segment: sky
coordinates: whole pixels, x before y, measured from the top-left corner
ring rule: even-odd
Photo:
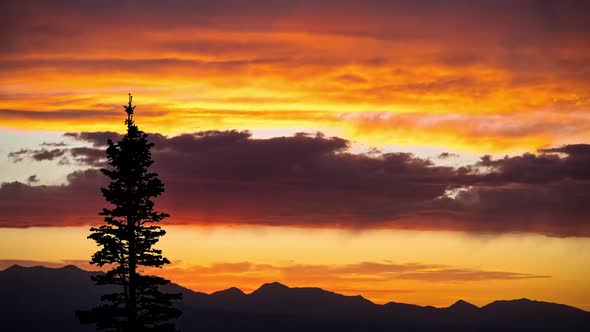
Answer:
[[[586,1],[249,1],[72,1],[8,0],[0,4],[4,17],[0,26],[0,270],[13,264],[56,266],[74,264],[87,269],[95,245],[87,238],[89,226],[102,223],[97,213],[107,204],[98,190],[108,182],[98,169],[104,166],[106,140],[122,137],[128,92],[134,95],[136,125],[151,135],[154,166],[167,188],[155,207],[172,215],[163,226],[169,231],[160,244],[172,264],[157,273],[194,290],[210,292],[236,286],[250,292],[266,282],[279,281],[291,286],[315,286],[347,294],[359,294],[381,304],[390,301],[446,306],[461,298],[482,305],[497,299],[529,298],[575,305],[590,311],[590,222],[587,216],[590,192],[590,32],[586,21],[589,5]]]

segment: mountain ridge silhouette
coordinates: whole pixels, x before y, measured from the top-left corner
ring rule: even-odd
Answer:
[[[177,325],[182,331],[201,330],[232,331],[355,331],[383,331],[401,328],[416,331],[466,331],[473,329],[484,331],[547,331],[574,331],[590,323],[590,312],[566,305],[525,299],[494,301],[481,308],[461,299],[450,306],[441,308],[394,302],[377,304],[361,296],[347,296],[315,287],[290,287],[277,282],[264,284],[249,294],[235,287],[211,293],[196,292],[173,283],[165,286],[165,291],[182,293],[184,297],[181,305],[184,312]],[[41,266],[27,267],[14,265],[0,272],[0,329],[5,326],[22,331],[54,330],[65,331],[92,331],[94,327],[79,325],[73,314],[73,310],[89,308],[94,305],[100,294],[107,291],[108,287],[94,286],[89,276],[101,272],[84,270],[72,265],[56,268],[50,268]]]

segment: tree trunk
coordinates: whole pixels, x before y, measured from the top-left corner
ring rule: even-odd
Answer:
[[[130,223],[129,252],[129,297],[127,305],[128,315],[128,332],[137,332],[137,306],[136,302],[137,300],[136,291],[137,287],[136,272],[135,245],[135,234],[134,227],[133,223]]]

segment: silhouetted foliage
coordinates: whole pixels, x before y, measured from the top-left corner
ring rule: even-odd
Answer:
[[[181,298],[180,294],[164,294],[158,288],[170,281],[160,277],[140,274],[139,267],[160,267],[171,262],[154,246],[166,232],[157,224],[170,215],[155,211],[152,198],[159,196],[164,190],[164,185],[157,175],[148,171],[153,162],[150,151],[153,144],[148,142],[146,133],[139,130],[132,119],[133,108],[131,104],[132,98],[130,94],[128,106],[124,106],[128,114],[127,124],[127,133],[117,144],[108,139],[108,147],[106,151],[109,167],[100,171],[112,180],[107,188],[100,188],[106,200],[115,207],[104,208],[100,215],[104,216],[105,225],[91,228],[91,234],[88,238],[94,240],[101,249],[94,253],[90,263],[102,267],[113,267],[105,273],[92,277],[97,285],[112,285],[119,291],[101,296],[102,304],[89,311],[80,311],[76,313],[81,323],[96,323],[97,329],[111,331],[176,331],[171,320],[179,317],[182,312],[172,306],[172,300]]]

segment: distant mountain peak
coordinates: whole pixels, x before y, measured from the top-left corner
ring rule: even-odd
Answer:
[[[21,271],[48,270],[53,270],[57,271],[61,270],[68,271],[72,271],[93,272],[91,271],[86,271],[82,269],[77,266],[70,264],[66,265],[62,267],[49,267],[41,265],[29,266],[24,266],[17,264],[13,264],[13,265],[5,269],[4,271]]]
[[[526,311],[543,312],[567,311],[570,312],[586,312],[581,309],[563,304],[548,302],[532,300],[525,298],[509,300],[497,300],[483,307],[484,310],[501,311],[508,311],[513,312],[517,311],[522,312]]]
[[[486,307],[491,306],[511,306],[521,305],[542,304],[550,304],[550,303],[532,300],[531,300],[527,298],[519,298],[521,299],[505,300],[496,300],[486,305]]]
[[[259,288],[254,292],[267,291],[273,291],[289,289],[289,287],[285,285],[278,282],[274,282],[270,283],[266,283],[264,284]]]
[[[533,302],[537,302],[539,301],[534,301],[527,298],[519,298],[521,299],[505,300],[497,300],[494,302],[518,302],[522,303]]]
[[[50,269],[50,268],[41,265],[31,266],[24,266],[17,264],[13,264],[13,265],[5,269],[4,271],[16,271],[20,272],[27,271],[34,271]]]
[[[27,269],[26,267],[16,264],[14,264],[4,270],[2,271],[18,271],[22,270]]]
[[[465,311],[466,310],[475,310],[479,309],[479,307],[475,305],[461,299],[457,301],[454,304],[449,307],[448,308],[448,309]]]
[[[231,295],[241,296],[246,295],[242,290],[236,287],[232,287],[227,289],[215,292],[214,292],[211,294],[212,296]]]
[[[61,268],[61,269],[71,271],[85,271],[83,270],[77,266],[70,264],[68,265],[66,265]]]

